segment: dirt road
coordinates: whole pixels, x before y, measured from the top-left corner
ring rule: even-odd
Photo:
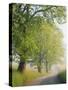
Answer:
[[[43,77],[37,78],[39,79],[33,80],[33,81],[28,83],[27,85],[41,85],[54,84],[60,84],[60,81],[58,76],[56,75],[52,75],[54,76]]]

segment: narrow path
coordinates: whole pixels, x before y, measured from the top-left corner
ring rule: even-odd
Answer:
[[[59,84],[60,82],[59,77],[57,76],[53,76],[46,78],[40,82],[40,85],[44,85],[51,84]]]
[[[52,75],[54,76],[42,77],[37,79],[32,81],[33,82],[31,82],[26,85],[41,85],[54,84],[60,84],[60,81],[58,76],[56,75]]]

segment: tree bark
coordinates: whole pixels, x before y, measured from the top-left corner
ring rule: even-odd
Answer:
[[[24,72],[26,64],[25,65],[25,61],[20,60],[20,62],[18,68],[19,73],[20,72]]]
[[[46,71],[48,74],[48,61],[46,59]]]
[[[42,64],[42,58],[43,60],[42,53],[41,51],[39,54],[39,59],[37,67],[38,65],[38,72],[42,73],[40,72],[42,72],[41,66]]]
[[[42,66],[38,65],[38,72],[41,73],[41,67]]]

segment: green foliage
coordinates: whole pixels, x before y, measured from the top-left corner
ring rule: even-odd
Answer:
[[[58,76],[61,82],[62,83],[66,83],[66,71],[62,71]]]
[[[61,32],[60,31],[59,29],[58,31],[54,22],[54,19],[58,21],[58,20],[63,21],[65,21],[65,7],[60,6],[56,7],[58,6],[44,6],[40,5],[40,6],[25,4],[13,4],[12,7],[13,5],[12,16],[12,42],[18,54],[20,55],[21,59],[22,60],[26,61],[26,59],[31,58],[37,63],[39,63],[39,60],[43,60],[44,58],[44,63],[47,58],[48,63],[51,64],[55,63],[60,60],[60,57],[62,57],[64,52],[62,45],[62,37],[63,37]]]
[[[35,34],[33,33],[34,34],[33,38],[35,38],[36,47],[34,47],[34,49],[37,48],[35,52],[36,53],[35,57],[36,55],[37,59],[41,59],[38,57],[41,57],[42,61],[43,59],[46,60],[47,58],[48,63],[51,64],[55,63],[61,60],[60,59],[62,56],[63,58],[64,53],[64,49],[62,45],[62,40],[63,36],[61,32],[59,30],[58,31],[54,25],[51,25],[45,22],[44,21],[40,27],[38,27],[38,31],[37,29]],[[41,56],[39,56],[40,54]],[[60,52],[61,51],[63,52]]]
[[[48,9],[50,10],[43,12],[43,14],[44,16],[48,22],[54,23],[54,19],[55,20],[60,24],[61,23],[65,23],[66,21],[66,8],[63,6],[51,6],[52,7]],[[49,6],[45,6],[47,7],[43,7],[45,8],[49,7]]]

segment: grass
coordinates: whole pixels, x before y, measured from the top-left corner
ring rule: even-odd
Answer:
[[[23,72],[25,73],[21,73],[15,70],[12,72],[12,86],[24,86],[25,85],[29,82],[30,82],[35,79],[40,77],[43,76],[47,75],[48,74],[44,72],[40,73],[36,72],[38,71],[33,71],[29,69],[27,69]]]
[[[60,79],[61,84],[62,83],[66,83],[66,71],[61,72],[58,76]]]

